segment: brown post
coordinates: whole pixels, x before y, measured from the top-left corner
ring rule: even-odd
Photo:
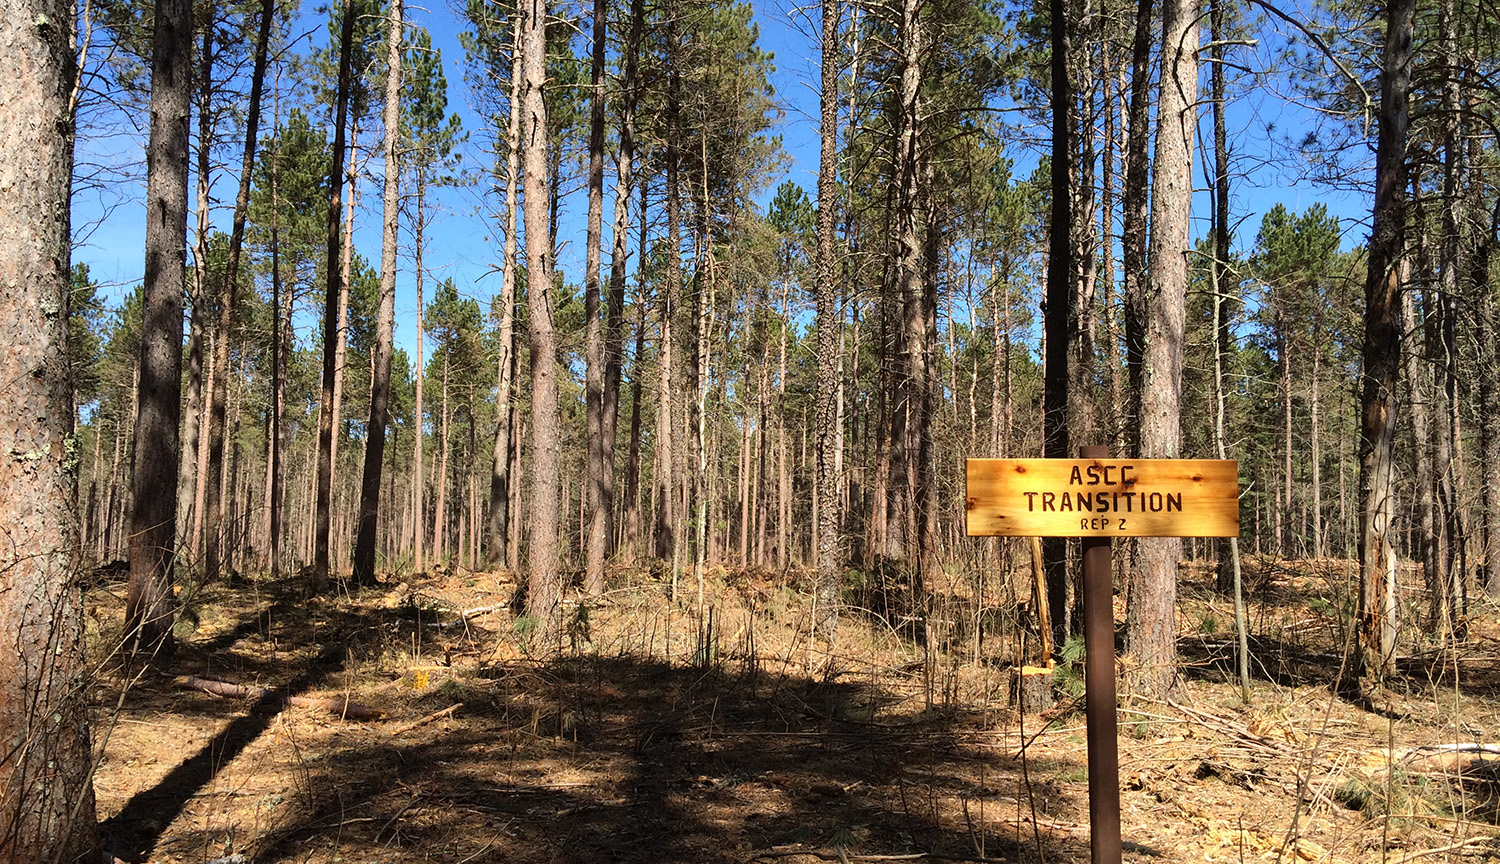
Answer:
[[[1092,864],[1119,864],[1122,855],[1120,821],[1114,630],[1112,590],[1111,540],[1107,538],[1082,537],[1083,609],[1086,651],[1085,668],[1088,778]],[[1080,447],[1079,456],[1084,459],[1108,459],[1108,448],[1101,446]]]

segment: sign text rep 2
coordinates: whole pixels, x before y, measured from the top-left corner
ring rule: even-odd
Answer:
[[[967,535],[972,536],[1061,536],[1098,537],[1159,536],[1206,537],[1239,536],[1237,461],[1229,460],[1103,459],[968,459],[967,464]]]

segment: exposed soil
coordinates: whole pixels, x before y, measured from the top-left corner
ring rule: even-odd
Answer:
[[[956,578],[929,651],[907,617],[857,610],[844,615],[836,649],[807,645],[810,594],[798,577],[714,572],[705,581],[702,619],[695,581],[672,603],[667,583],[623,572],[601,603],[568,606],[564,657],[543,661],[525,653],[526,625],[505,608],[514,586],[506,574],[435,575],[353,594],[304,599],[298,582],[249,581],[185,592],[177,655],[155,672],[129,674],[108,656],[119,632],[123,585],[109,582],[89,593],[98,661],[93,734],[102,754],[95,782],[106,847],[125,862],[202,862],[236,853],[253,862],[691,862],[931,860],[1085,862],[1090,857],[1083,711],[1071,669],[1059,670],[1059,708],[1022,719],[1008,707],[1007,682],[1021,634]],[[1376,704],[1354,704],[1331,694],[1339,668],[1341,562],[1257,563],[1249,569],[1255,679],[1253,705],[1242,707],[1230,674],[1233,616],[1204,573],[1189,570],[1180,615],[1184,686],[1171,704],[1124,697],[1119,719],[1125,861],[1474,861],[1497,857],[1494,764],[1412,748],[1500,739],[1500,634],[1495,607],[1475,605],[1466,641],[1445,648],[1419,641],[1402,663],[1404,678]],[[289,694],[349,701],[384,710],[384,719],[356,721],[316,707],[287,707]],[[272,688],[254,700],[221,698],[173,683],[186,675]],[[402,732],[415,721],[456,704],[452,713]]]

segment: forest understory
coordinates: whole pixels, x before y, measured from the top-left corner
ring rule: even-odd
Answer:
[[[508,573],[439,572],[336,595],[305,597],[301,580],[250,579],[181,589],[177,655],[154,671],[134,672],[117,662],[125,584],[103,580],[89,591],[97,802],[105,848],[124,862],[516,862],[1089,861],[1088,794],[1079,642],[1062,648],[1055,710],[1022,718],[1009,704],[1013,663],[1034,649],[1014,600],[1029,578],[974,565],[950,570],[926,623],[902,612],[901,586],[866,584],[847,591],[835,645],[807,643],[813,596],[811,574],[713,571],[674,586],[647,570],[616,571],[603,598],[564,604],[564,655],[546,662],[527,653],[528,622],[509,611],[516,583]],[[1214,592],[1211,564],[1185,563],[1178,614],[1181,687],[1170,701],[1147,700],[1129,693],[1129,657],[1121,657],[1121,781],[1125,861],[1431,862],[1491,860],[1499,855],[1500,624],[1493,601],[1475,600],[1465,641],[1438,645],[1421,633],[1403,633],[1400,676],[1379,702],[1359,705],[1334,695],[1357,577],[1353,561],[1247,559],[1246,573],[1254,680],[1251,706],[1242,706],[1234,672],[1232,603]],[[204,693],[202,680],[261,686],[241,700]],[[1402,597],[1421,602],[1421,573],[1404,571]],[[1115,622],[1124,622],[1123,594],[1116,595]]]

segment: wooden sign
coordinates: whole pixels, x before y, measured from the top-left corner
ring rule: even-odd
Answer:
[[[967,535],[972,536],[1142,537],[1227,537],[1239,535],[1237,461],[1228,460],[1113,459],[967,459]]]

